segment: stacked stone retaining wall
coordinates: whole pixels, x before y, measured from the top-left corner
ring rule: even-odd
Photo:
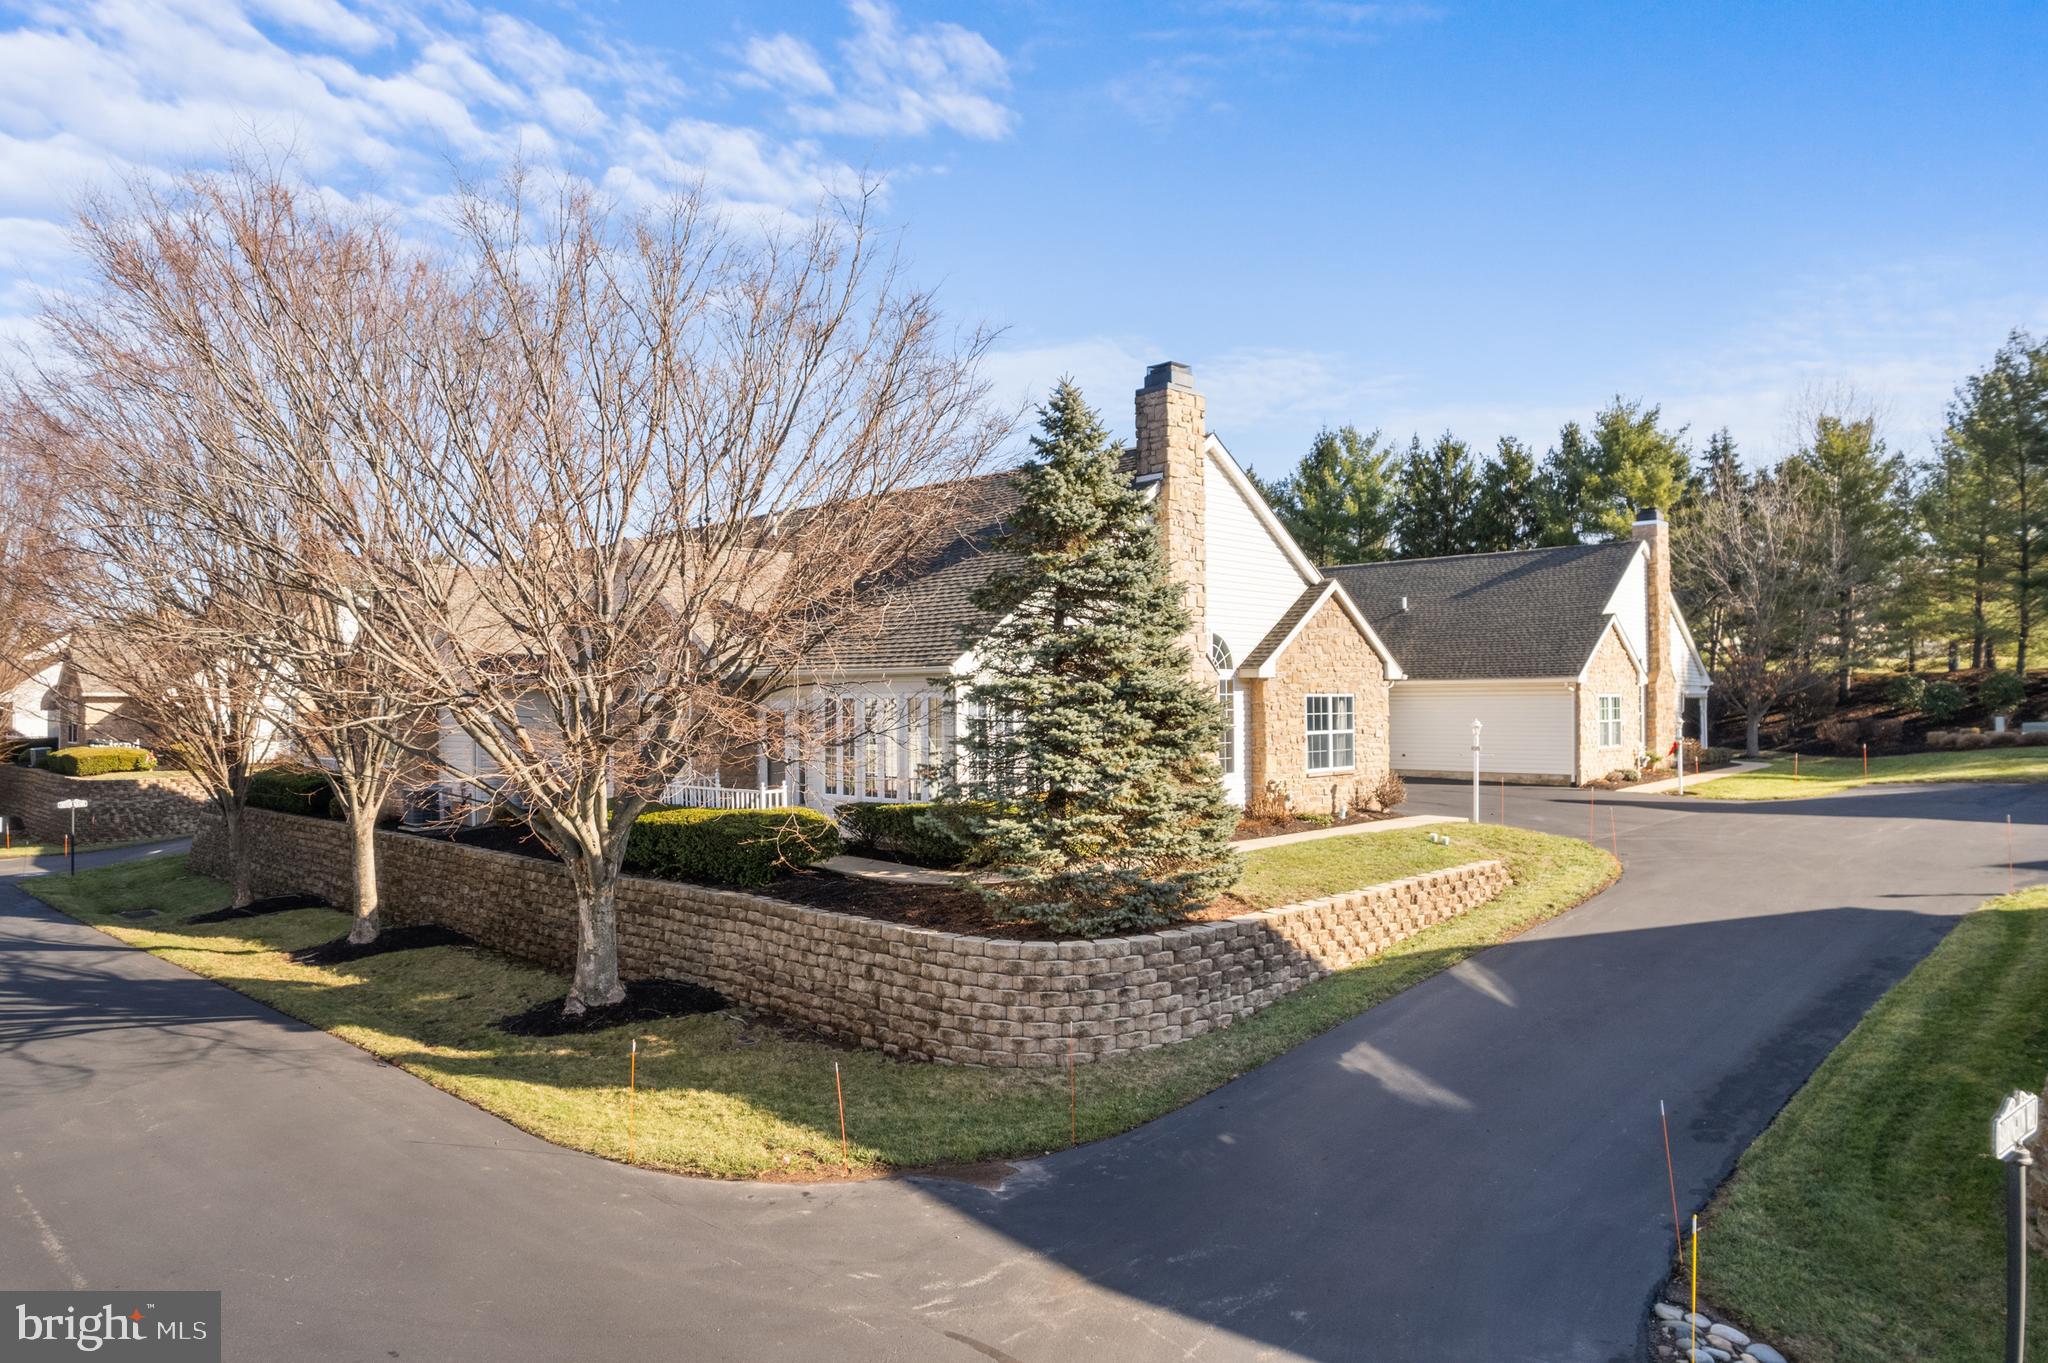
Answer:
[[[760,895],[629,876],[618,895],[621,968],[626,977],[679,977],[841,1038],[907,1057],[984,1065],[1051,1065],[1064,1060],[1070,1031],[1081,1059],[1109,1058],[1171,1044],[1248,1016],[1299,987],[1492,899],[1511,883],[1503,863],[1486,860],[1309,903],[1132,936],[1071,941],[1020,941],[947,933],[786,903]],[[575,950],[575,904],[563,867],[548,861],[401,833],[378,834],[380,903],[393,924],[437,922],[498,948],[566,971]],[[345,825],[251,809],[246,821],[256,894],[315,893],[345,905],[350,887]],[[194,845],[193,865],[207,874],[225,874],[225,847],[217,821],[207,821]]]
[[[174,771],[75,777],[7,762],[0,764],[0,815],[5,815],[16,841],[57,842],[72,827],[70,811],[58,808],[58,802],[81,797],[88,805],[77,812],[77,829],[81,844],[190,836],[195,833],[210,804],[196,781],[188,773]]]

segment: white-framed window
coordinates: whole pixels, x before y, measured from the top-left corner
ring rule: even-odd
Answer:
[[[827,728],[823,750],[824,794],[832,796],[847,796],[855,794],[854,703],[850,698],[825,701]]]
[[[1355,708],[1353,695],[1320,694],[1305,697],[1305,719],[1308,771],[1313,773],[1349,769],[1355,765]]]
[[[1602,747],[1619,747],[1623,744],[1622,723],[1622,697],[1616,693],[1597,696],[1598,745]]]
[[[1225,677],[1217,683],[1218,700],[1222,710],[1222,729],[1218,752],[1221,774],[1230,775],[1235,771],[1236,736],[1235,727],[1234,681]]]
[[[1234,681],[1229,674],[1234,670],[1234,660],[1230,650],[1220,635],[1212,635],[1210,660],[1221,675],[1217,688],[1218,701],[1222,709],[1223,725],[1218,754],[1221,774],[1228,776],[1235,772],[1236,731],[1235,726]]]

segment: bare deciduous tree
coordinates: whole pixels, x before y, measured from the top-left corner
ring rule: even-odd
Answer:
[[[670,775],[708,770],[749,742],[783,740],[774,695],[806,656],[831,637],[862,590],[902,567],[952,521],[950,482],[982,470],[1008,423],[992,416],[977,366],[987,338],[947,334],[930,295],[905,287],[872,238],[864,201],[824,213],[797,234],[759,236],[731,228],[693,198],[619,218],[573,186],[539,214],[516,182],[503,197],[466,196],[459,219],[472,269],[417,338],[434,401],[351,412],[347,474],[310,506],[343,550],[374,566],[375,590],[360,612],[363,640],[466,733],[476,757],[465,784],[502,784],[570,871],[580,933],[569,1011],[620,1000],[615,890],[632,823]]]
[[[1810,489],[1809,481],[1772,472],[1747,481],[1705,501],[1674,537],[1674,556],[1689,579],[1720,604],[1729,637],[1714,680],[1744,710],[1747,754],[1758,756],[1760,723],[1771,708],[1819,678],[1816,649],[1832,620],[1826,549],[1833,542],[1832,509]]]
[[[57,591],[68,572],[68,556],[62,532],[63,447],[45,412],[32,401],[17,394],[0,404],[0,688],[11,687],[28,676],[64,630]]]

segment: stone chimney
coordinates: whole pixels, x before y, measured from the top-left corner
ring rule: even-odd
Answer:
[[[1208,631],[1206,623],[1204,445],[1206,435],[1204,398],[1194,388],[1190,368],[1176,361],[1149,365],[1143,386],[1136,393],[1136,474],[1139,480],[1159,479],[1156,508],[1165,556],[1171,575],[1183,586],[1183,599],[1192,619],[1188,643],[1196,677],[1214,681],[1215,673],[1209,662]]]
[[[1670,618],[1672,608],[1669,527],[1659,508],[1640,508],[1636,513],[1632,536],[1647,545],[1645,662],[1648,674],[1646,694],[1645,745],[1652,757],[1661,757],[1676,738],[1681,717],[1678,673],[1672,653]]]

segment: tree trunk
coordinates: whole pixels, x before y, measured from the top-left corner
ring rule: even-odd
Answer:
[[[245,906],[253,900],[253,867],[246,844],[246,828],[244,820],[244,807],[238,802],[229,802],[223,805],[223,826],[230,868],[230,881],[232,896],[231,907],[237,908]]]
[[[1947,671],[1953,673],[1960,670],[1960,641],[1953,639],[1949,641],[1947,653]]]
[[[1853,606],[1849,593],[1843,592],[1838,610],[1839,655],[1837,669],[1837,701],[1845,704],[1850,699],[1853,614]]]
[[[375,812],[356,810],[349,813],[353,902],[353,915],[348,941],[354,944],[366,944],[375,941],[381,929],[375,843]]]
[[[617,949],[616,896],[617,871],[606,862],[566,849],[568,867],[577,898],[579,939],[572,986],[563,1011],[572,1015],[623,1001],[626,992],[620,978]]]
[[[1746,713],[1746,741],[1745,756],[1752,758],[1760,757],[1760,726],[1763,715],[1760,709],[1751,706]]]
[[[1906,646],[1906,670],[1909,675],[1916,672],[1919,655],[1917,638],[1909,637]]]

